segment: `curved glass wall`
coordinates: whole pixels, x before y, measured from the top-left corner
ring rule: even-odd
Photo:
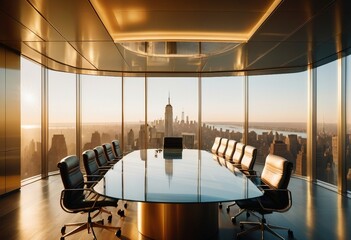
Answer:
[[[82,151],[116,139],[123,143],[124,151],[129,152],[135,149],[162,147],[163,136],[183,136],[185,148],[211,149],[215,135],[242,141],[245,128],[245,104],[248,104],[248,137],[246,143],[258,148],[257,163],[263,163],[267,154],[271,152],[285,157],[294,163],[295,174],[306,176],[306,166],[306,150],[307,135],[306,131],[308,107],[307,84],[308,71],[299,73],[251,76],[247,77],[248,84],[247,92],[244,87],[245,77],[241,76],[229,77],[212,77],[208,74],[204,77],[178,77],[171,74],[167,77],[148,77],[144,74],[126,74],[122,77],[80,75],[80,89],[76,89],[76,74],[59,72],[49,70],[47,75],[48,91],[48,171],[57,171],[56,164],[61,158],[69,154],[76,154],[76,110],[81,109],[80,119]],[[316,69],[316,96],[317,134],[311,138],[316,140],[316,179],[333,186],[337,185],[338,153],[337,146],[338,98],[338,60],[321,66]],[[22,120],[22,180],[40,174],[41,168],[41,110],[41,66],[22,58],[21,86]],[[346,77],[346,141],[345,166],[347,189],[351,189],[351,156],[350,152],[351,132],[351,93],[351,59],[347,56]],[[77,90],[80,91],[80,102],[76,103]],[[201,139],[197,136],[201,129]],[[199,119],[201,126],[199,130]]]
[[[121,141],[122,105],[122,82],[120,77],[93,76],[91,75],[81,75],[81,105],[82,113],[81,117],[82,125],[82,151],[89,149],[91,149],[104,143],[111,143],[112,140],[116,139]]]
[[[349,56],[347,57],[346,66],[347,71],[346,80],[346,140],[345,145],[346,151],[345,155],[346,161],[346,169],[347,189],[350,193],[351,191],[351,57]]]
[[[238,141],[242,141],[244,126],[244,76],[237,76],[235,77],[204,77],[201,79],[202,95],[202,124],[201,128],[202,134],[202,144],[201,149],[210,150],[213,144],[215,137],[219,136]]]
[[[317,131],[316,168],[317,178],[318,180],[335,185],[337,182],[338,149],[337,148],[337,131],[338,111],[337,113],[338,105],[338,93],[337,89],[338,83],[338,71],[337,61],[335,61],[317,68]]]
[[[129,75],[123,77],[123,85],[124,97],[123,102],[125,107],[124,108],[124,152],[129,152],[140,148],[141,141],[139,137],[142,131],[145,127],[145,79],[144,75],[140,76],[127,76]]]
[[[48,168],[49,172],[56,171],[58,170],[57,163],[64,157],[68,155],[76,154],[76,75],[68,73],[53,71],[49,70],[48,73],[48,122],[49,129],[48,134]]]
[[[21,180],[42,174],[41,173],[41,66],[23,57],[21,59]]]
[[[170,77],[151,77],[147,79],[147,115],[148,125],[146,131],[142,130],[139,136],[140,139],[145,139],[142,134],[147,134],[147,144],[148,148],[162,148],[163,144],[163,137],[172,136],[183,136],[183,148],[198,148],[198,141],[197,137],[198,129],[198,78]]]
[[[281,156],[293,162],[295,173],[299,175],[306,175],[306,171],[307,117],[307,72],[300,73],[257,76],[249,77],[249,115],[248,144],[258,148],[256,163],[264,164],[265,158],[269,153]]]

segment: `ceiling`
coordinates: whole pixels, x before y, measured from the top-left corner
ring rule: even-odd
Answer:
[[[308,65],[317,66],[335,59],[338,53],[348,54],[351,46],[351,1],[343,0],[282,0],[271,14],[264,16],[265,12],[275,1],[271,0],[200,0],[190,1],[180,0],[176,1],[158,0],[61,0],[0,0],[0,43],[19,52],[23,55],[46,66],[50,69],[88,74],[117,75],[123,72],[133,74],[145,73],[156,74],[174,73],[185,74],[209,73],[214,74],[259,74],[281,72],[293,72],[305,70]],[[188,48],[195,47],[189,52],[200,51],[213,43],[217,45],[236,42],[235,47],[205,55],[201,54],[180,56],[172,55],[150,55],[132,51],[124,47],[123,41],[136,41],[193,42],[198,44],[187,44]],[[255,26],[260,19],[262,24]]]

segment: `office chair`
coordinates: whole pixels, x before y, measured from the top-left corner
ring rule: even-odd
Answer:
[[[181,137],[164,137],[163,142],[163,149],[183,149],[183,138]]]
[[[64,187],[61,193],[60,202],[61,208],[68,213],[87,213],[88,217],[86,222],[82,222],[65,224],[61,229],[61,240],[64,240],[66,237],[86,229],[90,232],[91,229],[95,240],[96,238],[94,228],[96,227],[116,231],[115,235],[118,237],[122,236],[120,227],[106,226],[105,227],[103,219],[93,221],[91,220],[101,213],[101,209],[108,206],[117,207],[118,200],[102,197],[94,192],[91,188],[86,185],[84,178],[79,165],[79,160],[77,156],[72,155],[64,158],[58,163],[58,166]],[[76,228],[68,233],[66,233],[66,226],[77,226]],[[94,212],[97,212],[92,216],[90,215]]]
[[[246,145],[240,142],[237,142],[233,156],[231,160],[232,163],[236,164],[240,163],[242,158],[244,154],[245,147]]]
[[[232,140],[228,140],[227,148],[224,155],[224,158],[229,161],[232,161],[233,155],[234,154],[237,142],[238,141]]]
[[[217,155],[220,157],[224,157],[225,155],[225,154],[227,147],[228,143],[228,139],[226,138],[222,138],[221,141],[220,145],[217,151]]]
[[[236,164],[232,164],[233,166],[234,167],[238,169],[246,175],[256,175],[256,173],[253,169],[257,154],[257,149],[254,147],[247,145],[246,145],[244,149],[244,153],[241,159],[240,163]],[[234,223],[237,216],[238,216],[245,211],[243,210],[242,210],[232,218],[233,223]],[[230,207],[236,205],[235,201],[234,203],[227,206],[226,209],[229,214],[230,208]],[[247,212],[247,217],[250,217],[249,212]]]
[[[95,154],[97,163],[99,167],[111,167],[115,164],[110,162],[107,159],[102,146],[97,146],[93,149]]]
[[[223,138],[219,137],[216,137],[212,146],[211,151],[212,153],[217,154],[218,152],[218,148],[220,147],[221,139]]]
[[[267,231],[271,233],[275,236],[281,239],[285,239],[272,229],[281,229],[288,230],[288,236],[293,238],[293,232],[291,229],[287,228],[268,224],[265,218],[265,214],[270,214],[274,212],[286,212],[292,207],[292,201],[291,192],[287,189],[292,172],[293,164],[282,157],[270,154],[267,157],[261,176],[261,181],[262,185],[259,185],[264,192],[263,196],[257,198],[240,200],[236,201],[236,203],[240,208],[259,213],[262,216],[259,222],[253,222],[241,221],[240,226],[241,230],[244,230],[244,225],[247,224],[253,227],[237,234],[238,238],[247,233],[257,230],[261,230],[261,236],[264,240],[264,232]]]
[[[112,144],[113,151],[115,155],[115,158],[119,159],[123,157],[123,153],[122,151],[118,140],[114,140],[110,143]]]
[[[108,161],[108,162],[113,163],[115,163],[121,159],[123,157],[116,157],[114,153],[113,154],[113,150],[111,144],[107,143],[103,143],[105,144],[102,144],[103,149]]]
[[[95,181],[95,182],[99,181],[110,168],[109,166],[105,167],[104,166],[100,167],[98,165],[96,160],[96,156],[93,150],[87,150],[82,153],[84,167],[87,175],[87,180],[90,181]],[[117,214],[121,217],[125,217],[125,215],[124,210],[123,210],[118,209]],[[108,211],[104,211],[110,215],[108,219],[110,223],[112,219],[112,213]],[[127,208],[127,204],[125,202],[124,207]]]

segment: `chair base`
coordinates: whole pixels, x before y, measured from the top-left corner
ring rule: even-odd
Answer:
[[[240,238],[241,236],[253,231],[260,230],[261,232],[261,239],[263,240],[264,238],[264,232],[266,231],[277,237],[282,240],[284,240],[286,239],[272,229],[286,230],[288,231],[288,235],[289,239],[292,238],[293,238],[293,232],[291,229],[284,227],[267,224],[265,218],[263,217],[260,222],[254,222],[242,221],[240,222],[240,226],[241,230],[244,230],[244,224],[246,224],[252,226],[254,226],[253,227],[241,232],[237,234],[237,238]]]
[[[94,221],[93,222],[89,212],[88,221],[84,222],[70,223],[64,225],[61,229],[61,234],[63,234],[60,239],[60,240],[64,240],[65,238],[66,237],[82,231],[86,229],[88,230],[88,233],[90,233],[90,229],[91,230],[94,236],[94,239],[97,239],[96,238],[93,227],[94,228],[99,228],[116,231],[115,235],[119,237],[121,236],[121,227],[107,226],[104,225],[104,220],[102,219]],[[77,226],[76,228],[71,231],[67,233],[65,233],[66,227],[70,227],[68,226]]]

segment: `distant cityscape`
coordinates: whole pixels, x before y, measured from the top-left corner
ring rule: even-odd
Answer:
[[[242,141],[243,133],[243,123],[203,123],[201,127],[202,142],[199,147],[198,132],[198,124],[195,120],[191,120],[182,112],[181,119],[173,118],[173,108],[169,97],[165,110],[164,119],[150,121],[147,125],[139,123],[125,123],[124,151],[128,152],[139,149],[152,148],[162,148],[164,136],[182,136],[184,148],[210,150],[216,136]],[[306,167],[306,124],[302,123],[250,123],[247,143],[257,148],[258,152],[256,163],[263,164],[266,156],[270,153],[284,157],[294,163],[294,174],[305,176],[307,171]],[[316,156],[317,160],[317,178],[328,183],[336,184],[336,171],[338,151],[336,133],[336,124],[322,124],[318,130]],[[49,126],[49,134],[50,138],[48,154],[48,165],[49,171],[56,171],[58,162],[64,157],[71,154],[76,154],[76,134],[74,126]],[[40,127],[35,128],[22,128],[22,172],[22,179],[40,174],[40,160],[41,152]],[[113,123],[104,123],[100,124],[82,124],[82,151],[93,148],[104,143],[110,143],[115,139],[122,140],[122,133],[121,124]],[[347,135],[346,147],[347,147],[346,157],[350,160],[350,135]]]

